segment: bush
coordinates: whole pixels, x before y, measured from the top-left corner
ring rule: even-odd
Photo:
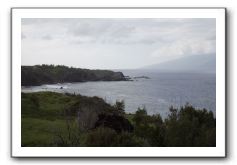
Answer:
[[[211,147],[216,145],[216,121],[212,112],[209,112],[205,109],[200,110],[195,108],[188,104],[183,107],[179,108],[170,107],[170,112],[167,118],[163,120],[159,114],[150,116],[151,115],[147,115],[146,109],[144,107],[143,109],[139,108],[134,115],[133,119],[135,126],[135,132],[136,136],[140,137],[146,140],[149,146],[168,147],[193,147],[191,146],[201,147],[202,146]]]
[[[114,146],[114,145],[116,138],[116,131],[109,128],[103,127],[99,127],[94,130],[89,131],[84,137],[83,140],[83,144],[86,146],[91,147],[105,147]]]
[[[145,141],[140,138],[135,136],[131,133],[126,132],[118,133],[114,130],[106,127],[99,127],[95,129],[90,131],[84,136],[83,140],[83,144],[84,146],[93,147],[130,147],[141,146],[145,146]]]
[[[80,146],[81,144],[80,140],[82,132],[78,126],[78,124],[76,120],[66,120],[66,123],[65,128],[58,128],[58,129],[54,131],[54,137],[52,141],[52,143],[54,146],[65,147],[73,147]]]
[[[89,97],[78,95],[61,94],[52,92],[39,92],[37,93],[22,93],[22,146],[87,146],[110,147],[141,146],[164,147],[212,147],[216,146],[216,120],[213,113],[204,109],[196,109],[188,104],[179,108],[170,107],[170,111],[167,117],[163,119],[159,114],[151,115],[147,114],[146,107],[140,108],[133,114],[126,114],[124,111],[124,102],[117,101],[113,106],[106,103],[103,99],[96,97]]]
[[[120,115],[124,115],[125,113],[125,105],[124,100],[120,101],[116,100],[116,102],[114,106],[115,110],[117,110],[118,114]]]
[[[206,108],[202,110],[197,110],[193,107],[187,104],[183,108],[182,106],[178,112],[178,109],[174,109],[172,106],[170,109],[171,113],[165,121],[166,136],[165,138],[167,147],[168,146],[178,146],[182,147],[197,146],[197,147],[204,146],[215,146],[216,144],[216,135],[215,131],[216,123],[214,116],[212,112],[207,112]]]

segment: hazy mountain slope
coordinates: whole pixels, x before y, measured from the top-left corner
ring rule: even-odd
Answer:
[[[162,71],[174,71],[181,72],[179,71],[190,72],[202,72],[215,73],[216,67],[216,59],[215,55],[211,54],[207,54],[209,55],[199,55],[183,57],[178,59],[173,60],[161,63],[143,67],[142,69],[146,69]]]

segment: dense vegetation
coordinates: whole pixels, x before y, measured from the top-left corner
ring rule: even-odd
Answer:
[[[156,146],[160,147],[183,146],[216,146],[216,121],[212,113],[204,109],[198,110],[187,104],[187,105],[178,109],[171,107],[169,115],[164,120],[159,114],[153,115],[148,115],[145,108],[140,108],[133,114],[127,114],[124,109],[125,105],[123,101],[118,101],[113,105],[107,104],[103,99],[96,97],[89,97],[78,95],[54,93],[55,92],[39,92],[35,93],[22,93],[22,146],[135,146]]]
[[[126,80],[122,72],[115,72],[108,70],[94,70],[75,68],[65,66],[61,65],[53,66],[55,65],[37,65],[33,66],[22,66],[21,69],[21,80],[22,86],[32,86],[46,84],[62,83],[69,82],[77,82],[96,81],[117,81]]]

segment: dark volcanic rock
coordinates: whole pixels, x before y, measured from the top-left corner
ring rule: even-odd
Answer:
[[[114,81],[117,81],[126,80],[125,77],[122,72],[114,72],[112,76],[111,75],[111,79]]]

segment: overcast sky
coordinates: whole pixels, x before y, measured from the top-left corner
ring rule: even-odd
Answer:
[[[139,68],[148,65],[155,64],[187,56],[194,55],[215,54],[216,48],[216,24],[215,19],[209,19],[205,18],[199,19],[112,19],[63,19],[43,18],[45,19],[33,19],[27,18],[22,20],[22,65],[51,64],[72,66],[76,67],[94,69],[128,69]]]

